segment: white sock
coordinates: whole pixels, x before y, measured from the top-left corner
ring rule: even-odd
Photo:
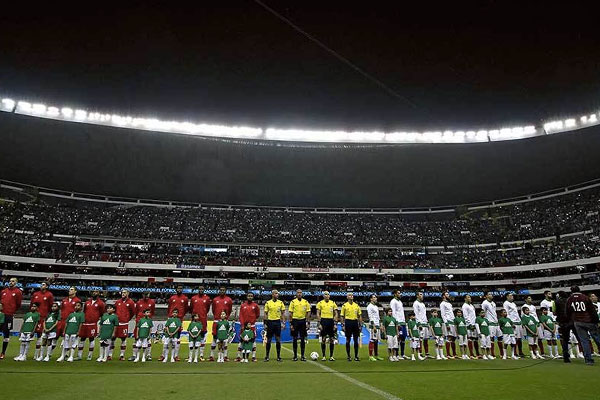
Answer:
[[[210,356],[211,357],[215,358],[214,357],[214,354],[216,346],[214,342],[213,343],[212,345],[211,343]]]
[[[256,347],[254,346],[252,350],[252,357],[255,358],[256,358]]]
[[[556,344],[554,347],[555,355],[558,356],[559,354],[558,350],[558,346]]]
[[[175,350],[174,348],[175,357],[178,357],[179,355],[180,344],[180,340],[178,338],[175,343]]]

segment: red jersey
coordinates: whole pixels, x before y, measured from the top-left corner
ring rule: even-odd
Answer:
[[[88,299],[85,304],[85,308],[84,312],[85,318],[85,323],[97,323],[100,319],[100,317],[104,314],[105,310],[105,304],[103,300],[99,299],[96,300],[92,299]]]
[[[31,303],[39,303],[38,311],[40,315],[40,320],[45,320],[49,313],[51,309],[51,307],[54,302],[54,297],[52,293],[47,290],[43,293],[41,290],[33,293],[31,299]]]
[[[198,314],[201,320],[206,320],[209,311],[211,306],[212,301],[208,295],[204,294],[201,296],[197,294],[190,299],[189,309],[192,314]]]
[[[213,319],[216,320],[220,319],[220,315],[222,311],[225,311],[227,320],[229,319],[232,309],[233,301],[229,296],[225,295],[226,296],[217,296],[213,299],[212,304]]]
[[[178,309],[178,318],[182,320],[187,312],[188,305],[189,301],[187,296],[183,294],[179,295],[175,294],[169,298],[168,303],[168,317],[172,316],[173,309]]]
[[[144,315],[144,311],[148,309],[150,310],[150,318],[154,318],[153,317],[155,313],[155,306],[156,304],[154,300],[149,298],[148,299],[142,298],[136,303],[137,316],[136,314],[136,321],[139,321]]]
[[[245,301],[240,307],[239,316],[239,320],[241,325],[241,329],[243,330],[247,322],[250,322],[253,326],[260,315],[260,308],[257,303]]]
[[[568,299],[566,305],[566,311],[567,315],[571,321],[597,324],[599,319],[594,306],[589,297],[581,293],[573,293]]]
[[[136,310],[136,304],[132,299],[128,298],[125,299],[121,298],[115,302],[115,314],[117,315],[119,323],[127,323],[132,319],[135,314]]]
[[[61,302],[61,319],[62,321],[66,321],[66,320],[70,314],[74,312],[75,305],[77,302],[81,302],[81,300],[76,296],[72,298],[68,297],[64,298]]]
[[[17,287],[12,288],[8,287],[4,288],[0,295],[0,301],[3,307],[3,313],[8,316],[12,316],[20,309],[22,301],[22,291]]]

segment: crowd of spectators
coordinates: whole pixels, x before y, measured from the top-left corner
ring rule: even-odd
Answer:
[[[503,242],[553,236],[596,228],[600,219],[600,189],[594,189],[503,207],[495,207],[471,212],[416,215],[412,214],[346,213],[331,213],[260,208],[201,208],[110,205],[80,201],[67,205],[38,203],[0,203],[0,226],[6,229],[50,233],[164,240],[242,243],[284,243],[358,245],[409,245],[440,246]]]

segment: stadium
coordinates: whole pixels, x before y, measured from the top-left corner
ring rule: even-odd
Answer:
[[[511,399],[539,395],[559,399],[598,399],[600,260],[600,109],[577,90],[576,77],[563,78],[581,100],[575,102],[561,90],[562,103],[546,91],[521,110],[502,103],[499,94],[480,95],[463,75],[452,72],[450,80],[460,82],[460,101],[440,87],[427,94],[389,84],[400,71],[413,73],[414,87],[422,85],[416,72],[432,60],[393,70],[389,46],[405,46],[400,39],[382,40],[374,31],[396,32],[395,7],[380,6],[391,15],[365,15],[364,38],[338,42],[328,17],[355,22],[357,9],[284,6],[255,0],[230,11],[214,5],[181,11],[131,7],[131,18],[93,13],[89,21],[71,22],[58,10],[46,10],[40,22],[25,23],[30,34],[12,36],[6,43],[7,60],[0,65],[0,158],[0,322],[3,337],[0,370],[3,399],[59,398],[87,394],[103,399],[117,396],[171,399],[196,395],[300,399],[312,398],[436,399],[445,397]],[[153,54],[151,65],[142,67],[120,54],[93,50],[82,43],[114,46],[130,55]],[[444,36],[433,26],[419,31],[423,45]],[[301,95],[312,78],[327,95]],[[121,49],[114,39],[124,31],[136,38]],[[124,85],[121,76],[140,76],[140,87]],[[154,21],[160,29],[136,36],[147,21]],[[47,28],[58,35],[46,44],[37,34]],[[361,59],[351,48],[370,47],[374,54]],[[439,101],[448,112],[432,117],[424,108],[434,109]],[[63,32],[51,22],[63,18],[73,31]],[[202,97],[203,108],[186,108],[186,101]],[[196,51],[202,53],[202,66],[185,58]],[[496,116],[485,113],[485,101],[501,109]],[[180,65],[162,66],[166,56],[180,58]],[[119,22],[110,35],[104,24],[110,17]],[[462,101],[472,107],[472,119],[461,114]],[[480,76],[503,76],[489,65]],[[214,73],[221,81],[195,77],[197,68],[205,76]],[[23,20],[13,17],[4,25],[15,28]],[[518,46],[522,39],[507,38],[503,45]],[[94,64],[83,77],[78,74],[86,63]],[[565,27],[556,27],[554,47]],[[219,30],[231,19],[236,29]],[[197,47],[182,36],[205,42]],[[473,65],[477,56],[462,50]],[[169,94],[169,106],[156,107]],[[523,32],[533,29],[525,16]],[[185,93],[188,85],[204,92]],[[266,76],[258,85],[250,76]],[[304,61],[300,75],[293,65]],[[589,32],[581,27],[581,44]],[[233,51],[245,64],[232,61]],[[55,39],[65,40],[57,50]]]

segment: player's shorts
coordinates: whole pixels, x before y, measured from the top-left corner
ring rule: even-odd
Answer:
[[[500,341],[503,340],[503,334],[499,326],[495,325],[489,325],[490,337],[491,339],[495,337]]]
[[[126,339],[128,336],[128,323],[119,323],[117,327],[116,328],[115,338]]]
[[[544,334],[544,329],[542,325],[540,325],[542,324],[538,325],[537,331],[537,335],[539,338],[543,338]]]
[[[168,345],[169,343],[173,343],[174,345],[177,341],[178,339],[179,338],[175,337],[164,336],[162,339],[163,345]]]
[[[480,338],[480,346],[485,349],[487,349],[491,348],[491,336],[489,335],[480,335],[479,340]]]
[[[56,326],[57,335],[59,336],[63,336],[65,327],[66,325],[66,320],[61,320],[57,322],[57,328]]]
[[[345,334],[347,342],[351,337],[357,338],[360,336],[361,330],[359,326],[358,320],[347,320],[346,318],[344,327],[345,329]]]
[[[543,339],[548,340],[556,340],[556,334],[557,333],[545,330],[544,331]]]
[[[525,328],[521,325],[515,325],[514,330],[515,333],[514,334],[516,339],[521,339],[525,336]]]
[[[10,337],[10,333],[13,328],[13,316],[11,315],[5,315],[5,319],[3,324],[1,326],[1,332],[4,338],[7,339]]]
[[[370,340],[374,341],[378,341],[381,340],[381,332],[379,326],[376,325],[372,326],[370,324],[369,328]]]
[[[443,330],[444,336],[448,336],[455,337],[457,336],[456,325],[452,324],[446,324],[446,322],[443,326]]]
[[[321,326],[320,336],[323,338],[325,337],[329,337],[331,339],[335,337],[335,326],[334,321],[335,320],[331,319],[322,318],[320,322]]]
[[[388,349],[395,349],[399,347],[398,342],[398,336],[394,335],[388,335],[387,338],[387,345]]]
[[[418,349],[420,346],[421,341],[419,337],[411,337],[410,339],[410,343],[411,349]]]
[[[527,341],[529,345],[535,345],[537,344],[538,336],[529,336],[528,334],[527,339]]]
[[[97,324],[93,323],[83,323],[81,327],[79,337],[83,339],[94,339],[98,333]]]
[[[34,332],[29,332],[31,333],[21,333],[19,339],[22,342],[29,342],[33,340],[34,338]]]
[[[477,340],[478,338],[477,330],[476,329],[474,325],[472,328],[467,327],[467,337],[468,339]]]
[[[427,326],[421,326],[423,327],[419,327],[420,338],[424,340],[426,340],[430,338],[431,337],[431,333],[429,327]]]
[[[138,338],[136,342],[135,346],[139,348],[141,347],[144,348],[148,347],[149,342],[149,338]]]
[[[515,334],[506,334],[503,336],[503,340],[504,344],[511,345],[517,344],[516,343],[516,338]]]
[[[67,349],[76,348],[78,344],[78,338],[77,334],[67,335],[65,334],[63,338],[63,348]]]
[[[306,319],[292,319],[291,324],[292,329],[291,330],[291,334],[293,338],[306,338],[307,336],[307,330]]]
[[[277,319],[279,320],[267,320],[266,323],[266,331],[267,339],[271,339],[273,336],[278,337],[282,336],[281,335],[281,320]]]
[[[43,332],[41,336],[42,339],[52,340],[57,338],[57,332]]]
[[[101,338],[100,337],[99,342],[102,346],[109,346],[111,344],[112,340],[112,338],[107,338],[103,339]]]
[[[441,336],[434,336],[434,339],[437,346],[443,346],[445,342],[445,339],[443,335],[439,335]]]
[[[463,346],[467,345],[468,341],[468,339],[467,335],[458,335],[457,338],[458,344],[459,346]]]
[[[400,341],[404,341],[408,335],[406,325],[399,325],[399,332],[398,336]]]

